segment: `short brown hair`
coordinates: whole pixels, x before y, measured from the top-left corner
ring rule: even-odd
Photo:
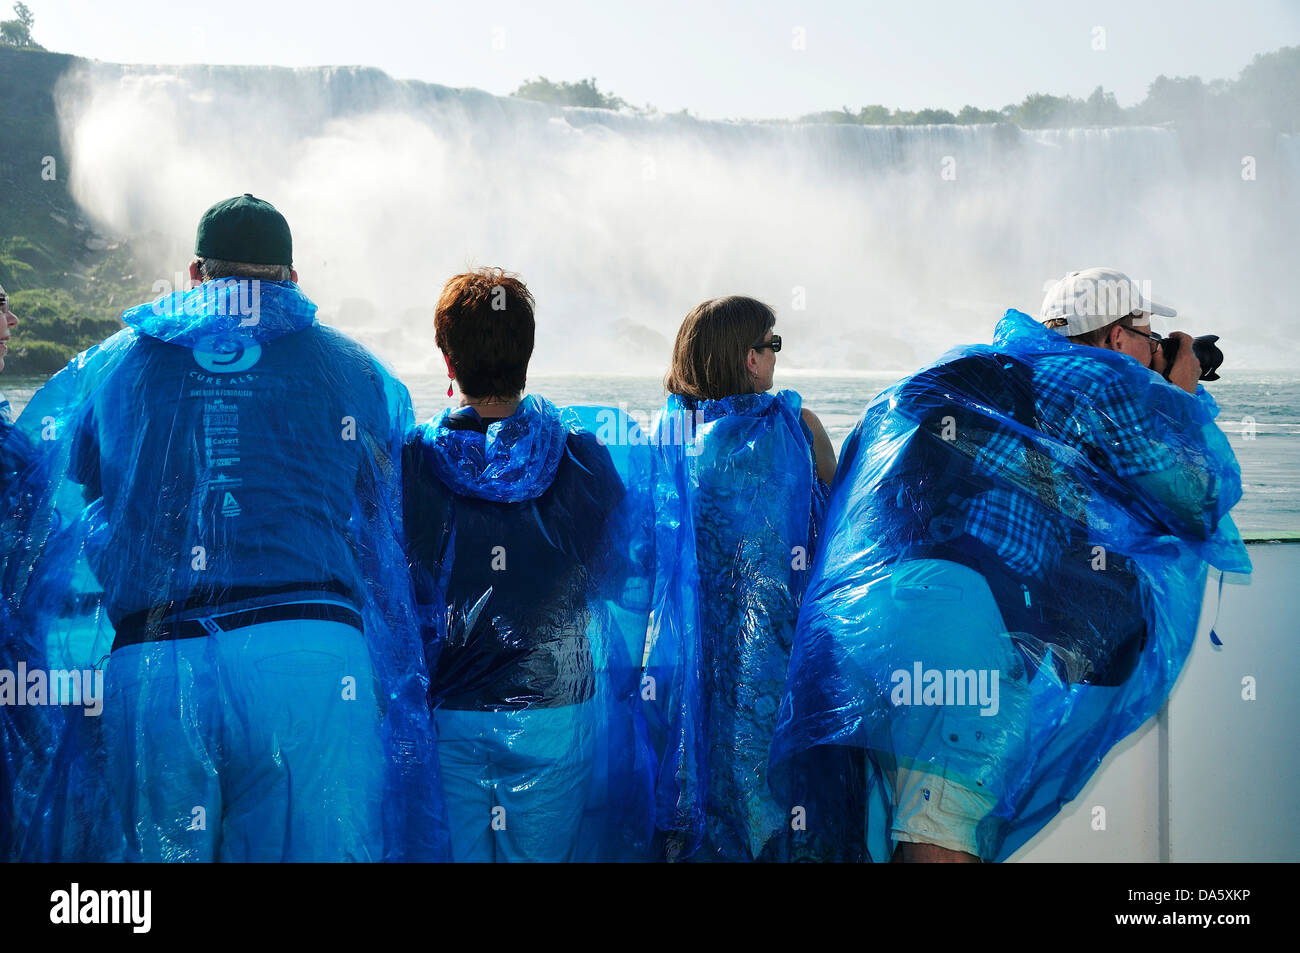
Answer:
[[[1098,347],[1102,346],[1111,329],[1117,325],[1125,327],[1133,327],[1134,318],[1141,312],[1135,312],[1104,326],[1079,335],[1068,336],[1071,343]],[[1053,318],[1047,320],[1043,325],[1050,330],[1066,326],[1068,322],[1065,318]]]
[[[525,387],[527,368],[534,346],[535,329],[533,296],[518,276],[496,268],[483,268],[453,276],[445,285],[437,304],[435,319],[435,343],[447,356],[456,373],[461,392],[469,397],[512,396],[521,393]]]
[[[769,306],[752,298],[737,296],[709,299],[698,305],[685,317],[676,336],[670,370],[665,380],[666,389],[672,393],[701,400],[715,400],[738,394],[753,393],[753,386],[746,363],[748,352],[775,324],[775,314]]]

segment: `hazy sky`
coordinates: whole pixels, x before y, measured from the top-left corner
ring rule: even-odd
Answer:
[[[36,18],[34,37],[48,49],[114,62],[375,66],[395,76],[507,94],[533,75],[572,80],[589,76],[628,101],[715,118],[793,117],[810,111],[876,103],[899,108],[998,108],[1033,91],[1085,96],[1099,84],[1116,93],[1122,106],[1141,100],[1150,81],[1158,74],[1232,78],[1258,53],[1300,43],[1300,0],[1087,0],[1083,2],[984,0],[797,2],[518,2],[511,0],[448,3],[401,0],[278,2],[271,0],[27,0]]]

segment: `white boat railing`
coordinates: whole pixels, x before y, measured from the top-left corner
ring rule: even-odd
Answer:
[[[1157,716],[1111,751],[1088,785],[1049,825],[1010,859],[1014,861],[1179,862],[1297,861],[1300,857],[1300,706],[1300,539],[1251,540],[1252,577],[1226,576],[1219,605],[1219,572],[1211,571],[1196,641],[1172,694]],[[1208,637],[1212,624],[1223,644],[1216,647]]]

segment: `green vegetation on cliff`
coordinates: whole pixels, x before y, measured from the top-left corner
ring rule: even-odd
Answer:
[[[996,111],[967,105],[955,114],[945,109],[897,110],[878,104],[809,114],[799,118],[801,122],[847,123],[871,125],[968,124],[1007,122],[1026,129],[1057,127],[1143,125],[1170,123],[1263,122],[1282,132],[1300,133],[1300,47],[1288,47],[1256,56],[1236,80],[1203,81],[1198,77],[1171,78],[1161,75],[1150,84],[1145,99],[1129,108],[1119,107],[1114,94],[1098,86],[1086,99],[1033,92],[1018,104],[1010,104]],[[629,108],[622,98],[599,90],[594,78],[574,83],[539,78],[523,83],[511,96],[558,105],[617,109]],[[631,111],[653,114],[651,106]]]
[[[556,105],[600,108],[617,110],[628,105],[621,98],[600,92],[594,77],[572,83],[563,81],[555,83],[542,76],[534,80],[525,81],[511,96]]]
[[[67,191],[68,162],[61,145],[53,94],[60,75],[77,62],[75,57],[0,44],[0,282],[10,294],[11,306],[22,322],[6,360],[6,373],[14,375],[51,373],[80,351],[121,327],[117,317],[126,307],[150,297],[150,283],[139,277],[129,249],[101,236]]]
[[[41,50],[42,47],[34,41],[31,31],[34,23],[34,17],[29,8],[23,2],[17,2],[13,8],[15,16],[14,20],[0,21],[0,42],[16,47]]]

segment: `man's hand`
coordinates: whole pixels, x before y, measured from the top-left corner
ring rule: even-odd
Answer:
[[[1193,338],[1185,332],[1178,331],[1170,334],[1169,338],[1178,342],[1178,347],[1171,368],[1166,362],[1162,348],[1157,349],[1153,359],[1153,368],[1163,375],[1172,383],[1191,394],[1195,394],[1200,373],[1200,366],[1193,351]]]

